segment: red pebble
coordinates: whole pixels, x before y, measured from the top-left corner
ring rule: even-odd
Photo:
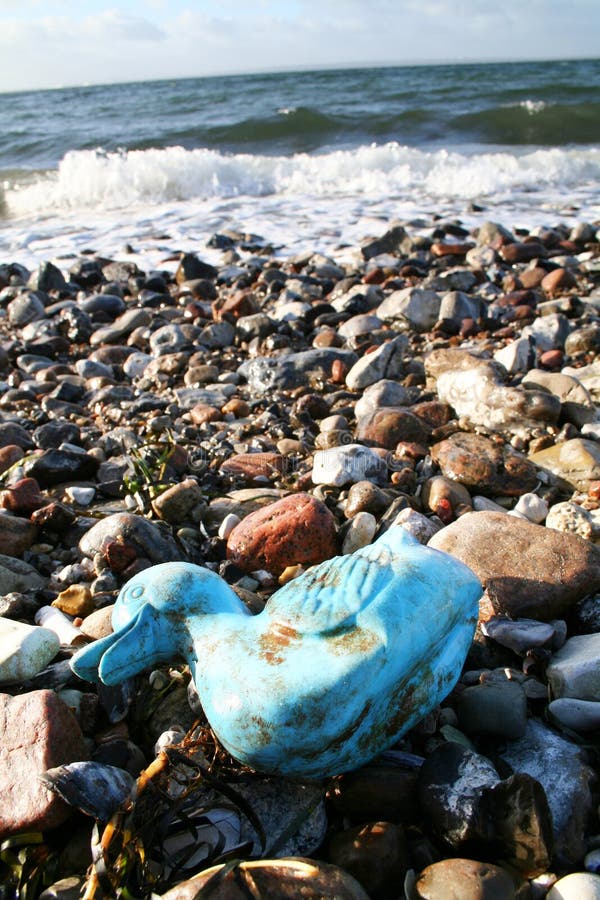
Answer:
[[[334,360],[332,364],[331,381],[336,384],[344,384],[346,376],[348,372],[348,367],[342,360]]]

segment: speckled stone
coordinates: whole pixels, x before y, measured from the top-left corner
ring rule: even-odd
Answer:
[[[450,858],[430,865],[423,870],[416,881],[414,888],[414,900],[515,900],[515,881],[506,870],[486,862],[460,858]]]
[[[52,690],[41,690],[14,697],[0,693],[0,795],[4,798],[0,810],[0,838],[26,830],[41,831],[59,826],[70,814],[72,809],[44,786],[39,777],[46,770],[57,766],[87,759],[89,755],[78,724],[72,712]]]
[[[358,440],[366,445],[381,447],[393,451],[400,441],[406,441],[422,443],[427,441],[429,431],[423,421],[408,409],[389,407],[382,407],[360,419],[357,426],[356,436]]]
[[[387,465],[384,459],[368,447],[360,444],[349,444],[315,452],[313,459],[312,480],[314,484],[324,484],[336,486],[342,486],[368,480],[378,484],[385,484],[387,480]]]
[[[481,435],[458,432],[431,447],[432,458],[437,462],[445,476],[483,494],[518,496],[533,489],[537,482],[537,474],[534,466],[521,454],[512,449],[509,444],[499,445]]]
[[[455,556],[473,569],[482,582],[495,611],[518,617],[529,617],[545,621],[562,617],[577,601],[591,592],[600,590],[600,548],[574,535],[566,535],[548,528],[502,513],[481,511],[465,514],[434,536],[430,542],[431,546]]]
[[[334,556],[337,551],[337,538],[334,518],[325,505],[310,494],[300,493],[290,495],[247,516],[230,533],[227,543],[227,557],[245,571],[249,572],[263,568],[278,576],[287,567],[295,564],[312,565]]]

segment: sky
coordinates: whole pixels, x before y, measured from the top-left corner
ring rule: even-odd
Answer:
[[[314,67],[526,59],[562,59],[596,57],[600,54],[600,0],[358,0],[135,0],[111,4],[99,0],[0,0],[0,92],[90,84]]]

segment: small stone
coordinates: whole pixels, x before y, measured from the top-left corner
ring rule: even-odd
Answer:
[[[423,870],[416,881],[414,888],[414,900],[515,900],[516,894],[515,880],[503,869],[489,863],[459,858],[451,858],[434,863]]]
[[[586,540],[593,541],[600,536],[600,526],[595,520],[591,512],[578,504],[570,501],[555,504],[550,508],[546,520],[546,527],[565,533],[577,535]]]
[[[400,441],[426,443],[429,435],[429,430],[422,420],[409,409],[382,407],[358,420],[356,432],[357,439],[366,445],[381,447],[392,451]]]
[[[10,684],[25,681],[33,677],[45,667],[56,655],[60,647],[60,643],[56,635],[48,629],[2,618],[0,618],[0,684]]]
[[[576,698],[581,700],[600,701],[600,669],[598,662],[600,655],[600,634],[590,634],[588,635],[577,635],[568,639],[561,649],[554,654],[547,668],[546,673],[550,687],[555,698],[566,697]]]
[[[457,706],[459,727],[469,735],[481,734],[494,736],[501,739],[514,740],[524,736],[527,722],[527,699],[522,687],[515,682],[507,680],[503,683],[484,683],[466,688],[459,696]]]
[[[365,355],[351,368],[346,377],[346,384],[349,390],[360,390],[383,379],[392,379],[399,376],[402,372],[403,358],[408,346],[408,338],[404,335],[399,335],[391,340],[385,342],[373,352]]]
[[[426,545],[431,539],[442,527],[440,523],[426,517],[426,516],[411,508],[407,508],[400,511],[392,523],[392,527],[398,526],[403,528],[419,541],[420,544]]]
[[[546,896],[546,900],[600,900],[600,875],[587,872],[574,872],[558,880],[550,889]]]
[[[221,465],[221,473],[237,479],[248,484],[265,481],[272,481],[280,477],[284,469],[285,461],[280,454],[272,452],[259,452],[255,453],[243,453],[232,456]]]
[[[564,697],[549,702],[547,710],[550,719],[558,725],[580,733],[586,733],[600,728],[600,702]]]
[[[34,544],[37,534],[37,529],[28,519],[12,515],[0,515],[0,546],[6,556],[10,556],[19,557]]]
[[[396,381],[387,379],[382,379],[366,388],[355,406],[355,416],[357,421],[383,407],[404,407],[412,402],[410,390]]]
[[[27,463],[24,467],[26,476],[36,479],[43,488],[50,487],[64,482],[85,480],[94,477],[99,466],[99,461],[86,452],[79,452],[69,449],[53,449],[45,451],[38,457]]]
[[[93,640],[97,640],[107,636],[113,632],[112,623],[112,614],[114,603],[94,611],[86,616],[81,624],[80,629],[83,634]]]
[[[363,511],[356,514],[351,520],[345,535],[342,548],[342,554],[350,554],[363,547],[371,543],[377,529],[377,521],[371,513]]]
[[[240,517],[233,513],[228,513],[221,523],[218,530],[218,537],[222,540],[227,540],[233,530],[241,521]]]
[[[10,444],[0,448],[0,475],[5,472],[13,465],[23,458],[25,454],[22,448],[14,444]]]
[[[532,492],[522,494],[513,510],[524,516],[530,521],[537,524],[542,523],[548,514],[549,505],[547,501]]]
[[[90,505],[94,498],[97,490],[93,487],[75,486],[70,486],[65,489],[65,495],[76,505],[85,507]]]
[[[385,484],[387,480],[387,465],[384,459],[369,448],[359,444],[351,444],[315,452],[313,459],[312,480],[314,484],[326,484],[336,486],[341,486],[367,480],[380,484]]]
[[[442,298],[437,291],[414,287],[409,287],[400,290],[394,291],[376,308],[376,314],[382,321],[392,321],[396,320],[405,321],[413,328],[418,331],[430,331],[438,320]]]
[[[158,517],[173,524],[178,524],[184,521],[194,508],[204,503],[202,491],[198,483],[193,479],[187,479],[169,488],[156,497],[152,503],[152,508]]]
[[[211,422],[220,421],[223,419],[223,414],[219,408],[206,404],[201,403],[194,405],[190,411],[190,416],[194,425],[200,426]]]
[[[345,516],[350,519],[358,513],[363,511],[371,513],[375,515],[380,514],[390,505],[390,498],[381,488],[369,481],[361,481],[353,483],[349,490],[344,510]]]
[[[548,470],[562,479],[577,490],[587,492],[591,482],[600,479],[600,446],[595,441],[581,438],[574,438],[532,454],[529,458],[535,465]]]
[[[519,496],[524,492],[531,490],[537,484],[537,476],[535,468],[522,454],[516,452],[507,444],[501,447],[482,435],[458,432],[441,442],[433,445],[430,450],[432,457],[447,478],[457,481],[469,488],[485,494]]]
[[[0,745],[0,794],[4,798],[0,812],[0,838],[23,831],[44,831],[58,826],[70,815],[71,809],[45,787],[39,776],[49,768],[87,759],[88,754],[82,733],[73,714],[52,690],[41,690],[14,697],[0,693],[0,731],[2,738]]]
[[[561,267],[548,272],[541,282],[541,286],[546,294],[551,295],[568,290],[576,285],[576,279],[570,271]]]
[[[435,476],[424,483],[421,494],[421,498],[425,508],[434,513],[440,515],[440,508],[445,502],[449,503],[453,514],[459,511],[463,512],[472,508],[471,496],[468,490],[460,483],[444,476]]]
[[[371,897],[393,900],[397,897],[409,864],[406,843],[402,826],[387,822],[375,822],[341,831],[334,835],[329,844],[329,858],[331,862],[348,872],[361,884]]]
[[[12,483],[8,488],[0,492],[0,507],[9,510],[17,516],[29,517],[32,512],[44,505],[45,500],[41,493],[39,485],[34,478],[22,478],[17,481]]]
[[[262,569],[278,576],[288,566],[296,564],[312,565],[335,556],[337,549],[337,538],[334,518],[325,505],[309,494],[297,492],[248,515],[230,533],[227,544],[227,557],[247,573]]]
[[[91,589],[87,585],[79,584],[72,584],[63,591],[59,593],[58,597],[52,602],[52,606],[56,607],[68,615],[73,616],[85,617],[92,613],[94,606]]]
[[[534,648],[548,646],[555,636],[555,630],[553,625],[526,618],[512,619],[499,616],[494,616],[481,623],[481,629],[484,635],[524,657],[528,651]]]
[[[172,537],[161,530],[158,525],[143,518],[129,513],[116,513],[105,518],[94,525],[84,534],[79,543],[79,549],[83,555],[92,558],[111,542],[119,540],[133,545],[139,555],[147,557],[153,564],[181,559],[181,552]]]
[[[545,790],[553,820],[556,857],[555,864],[572,867],[582,860],[586,850],[585,839],[587,823],[592,807],[591,784],[594,772],[585,764],[581,748],[557,734],[551,729],[534,719],[529,719],[526,734],[523,738],[509,743],[499,754],[515,771],[529,774],[541,784]]]

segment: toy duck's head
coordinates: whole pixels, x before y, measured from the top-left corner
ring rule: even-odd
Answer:
[[[192,651],[194,625],[204,615],[226,612],[239,612],[241,604],[237,596],[220,576],[206,568],[183,562],[171,562],[157,565],[138,574],[125,584],[118,596],[112,615],[113,633],[78,651],[71,660],[72,671],[84,680],[116,684],[152,666],[171,661],[177,655],[187,658]]]

